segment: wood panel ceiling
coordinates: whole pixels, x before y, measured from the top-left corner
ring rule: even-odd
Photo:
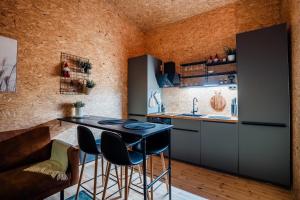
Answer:
[[[134,22],[144,31],[152,29],[184,19],[222,6],[234,2],[238,0],[111,0],[111,2],[123,12],[128,18]]]

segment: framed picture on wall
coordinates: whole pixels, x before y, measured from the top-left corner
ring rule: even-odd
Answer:
[[[15,92],[16,90],[16,78],[17,74],[16,72],[17,64],[17,40],[9,38],[2,36],[0,36],[0,92]]]

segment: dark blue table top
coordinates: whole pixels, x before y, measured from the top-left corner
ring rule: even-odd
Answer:
[[[153,128],[142,130],[135,130],[127,129],[123,127],[123,124],[116,124],[112,125],[102,124],[97,123],[102,120],[106,120],[117,119],[115,118],[106,117],[98,116],[84,116],[81,118],[70,117],[58,118],[57,120],[73,123],[81,125],[109,131],[115,132],[123,134],[128,134],[136,136],[141,138],[145,138],[147,137],[163,131],[170,130],[173,126],[174,125],[160,124],[155,124],[155,127]]]

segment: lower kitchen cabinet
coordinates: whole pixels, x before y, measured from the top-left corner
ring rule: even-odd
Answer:
[[[175,125],[174,126],[171,132],[171,144],[172,158],[191,163],[195,164],[200,165],[200,141],[201,137],[200,132],[200,121],[194,120],[190,120],[172,119],[172,125]]]
[[[239,129],[239,171],[240,175],[274,183],[282,185],[289,187],[291,182],[291,178],[290,171],[291,167],[290,152],[290,131],[289,127],[284,127],[253,125],[240,124]]]
[[[233,123],[212,122],[204,121],[203,120],[201,128],[201,164],[204,166],[215,169],[232,173],[237,173],[238,169],[238,133],[237,124]]]

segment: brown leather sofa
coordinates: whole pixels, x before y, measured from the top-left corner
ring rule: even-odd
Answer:
[[[70,147],[68,150],[69,165],[67,170],[68,180],[64,181],[58,181],[50,176],[37,173],[27,172],[23,171],[23,169],[35,163],[50,159],[52,140],[51,142],[49,127],[41,127],[28,130],[17,131],[18,134],[13,137],[8,136],[8,139],[4,140],[3,137],[9,132],[0,133],[2,136],[2,141],[0,141],[0,200],[13,200],[17,199],[28,200],[42,199],[61,191],[61,198],[64,198],[63,192],[65,188],[69,187],[78,183],[79,165],[79,150],[74,147]]]

